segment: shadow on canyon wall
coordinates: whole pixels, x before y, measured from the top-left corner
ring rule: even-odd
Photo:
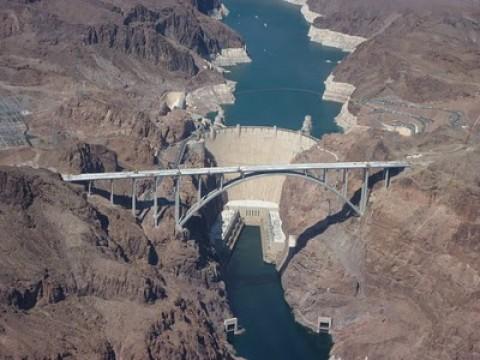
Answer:
[[[298,236],[296,247],[291,251],[289,253],[286,259],[278,270],[281,276],[292,259],[306,246],[309,241],[327,230],[329,226],[345,222],[350,218],[358,215],[349,205],[345,203],[341,210],[321,220],[307,228]],[[382,170],[370,176],[368,181],[369,195],[370,192],[376,184],[384,180],[384,171]],[[361,187],[353,195],[350,199],[353,204],[359,206],[361,195]],[[401,173],[405,169],[399,168],[390,169],[390,179],[391,179]]]

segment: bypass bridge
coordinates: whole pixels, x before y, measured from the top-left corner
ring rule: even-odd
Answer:
[[[335,194],[359,216],[363,215],[367,207],[369,188],[369,176],[374,172],[383,171],[385,187],[389,186],[391,170],[397,171],[409,167],[408,162],[398,161],[386,161],[382,162],[343,162],[270,165],[234,166],[223,167],[167,169],[121,172],[92,173],[76,175],[62,175],[64,181],[73,182],[87,183],[89,194],[95,181],[105,180],[110,181],[110,202],[114,202],[114,181],[119,180],[130,179],[132,183],[132,212],[136,216],[137,188],[137,179],[150,179],[154,185],[153,216],[156,224],[158,223],[159,205],[157,192],[160,181],[166,177],[174,177],[175,216],[176,226],[181,228],[203,207],[211,201],[229,189],[247,181],[254,181],[259,178],[271,176],[283,176],[298,177],[313,182]],[[196,203],[183,212],[180,200],[180,192],[183,177],[196,177],[198,181],[198,191]],[[347,197],[349,174],[353,171],[360,171],[362,175],[362,181],[360,201],[355,204]],[[204,191],[201,176],[215,176],[218,180],[215,188]],[[329,184],[329,174],[335,172],[340,174],[341,181],[340,187],[335,184]]]

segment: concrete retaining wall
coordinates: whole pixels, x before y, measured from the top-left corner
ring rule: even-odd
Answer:
[[[260,226],[263,259],[267,263],[276,263],[279,256],[288,245],[286,243],[278,210],[278,204],[270,202],[264,202],[256,200],[239,200],[227,202],[224,212],[227,211],[239,213],[241,217],[246,225]]]
[[[296,155],[310,148],[319,141],[314,138],[291,130],[272,127],[238,126],[236,127],[227,127],[216,131],[214,138],[208,138],[205,142],[206,147],[215,158],[219,166],[254,165],[267,164],[289,164]],[[246,182],[228,190],[228,200],[256,200],[273,202],[279,204],[285,176],[273,176]]]

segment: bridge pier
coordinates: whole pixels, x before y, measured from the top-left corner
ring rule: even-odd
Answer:
[[[343,169],[342,176],[342,180],[343,186],[342,191],[342,195],[346,198],[348,194],[348,169]]]
[[[224,179],[223,173],[221,176],[220,174],[220,189],[223,189],[223,185]]]
[[[110,202],[113,206],[114,204],[114,181],[112,180],[110,180]]]
[[[154,208],[153,213],[154,227],[157,228],[158,226],[158,192],[157,194],[158,186],[158,177],[155,177],[154,180]]]
[[[197,199],[197,203],[201,203],[200,202],[202,198],[202,179],[200,175],[198,178]]]
[[[367,202],[368,196],[368,187],[369,173],[368,168],[364,168],[363,171],[363,176],[364,178],[361,191],[360,208],[360,213],[363,215],[366,209]]]
[[[390,177],[389,168],[385,168],[387,169],[384,169],[385,188],[385,189],[389,189],[388,188],[390,184]]]
[[[136,183],[136,179],[133,179],[132,182],[132,214],[135,218],[136,216],[136,189],[137,191]]]
[[[94,183],[93,179],[92,181],[89,181],[88,184],[88,196],[90,197],[92,193],[92,183]]]
[[[175,223],[178,228],[180,225],[180,192],[181,178],[179,175],[176,180],[175,189]]]

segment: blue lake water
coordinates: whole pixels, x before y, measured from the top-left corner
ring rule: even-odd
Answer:
[[[340,110],[340,104],[321,101],[325,80],[345,54],[337,49],[330,48],[311,42],[307,36],[309,26],[299,11],[299,7],[280,0],[226,0],[225,4],[231,11],[230,15],[225,19],[225,23],[242,35],[246,42],[249,54],[253,61],[249,64],[243,64],[230,68],[231,72],[226,77],[237,82],[236,99],[235,105],[225,107],[227,125],[273,125],[293,129],[300,129],[305,115],[311,115],[314,123],[313,135],[320,136],[324,133],[340,131],[333,120]]]
[[[225,106],[226,125],[275,125],[296,130],[300,129],[305,115],[311,115],[313,119],[313,135],[319,138],[322,134],[340,131],[333,119],[339,113],[341,106],[335,103],[321,101],[325,80],[346,53],[310,42],[307,36],[309,26],[300,13],[299,8],[281,0],[224,0],[231,13],[224,21],[244,37],[252,63],[239,65],[229,69],[228,78],[237,82],[235,105]],[[250,360],[284,359],[301,360],[306,359],[327,360],[332,341],[329,336],[320,336],[296,323],[290,309],[286,303],[279,275],[274,266],[263,263],[259,228],[247,226],[242,233],[227,268],[226,275],[227,292],[232,310],[246,331],[241,335],[231,337],[231,341],[239,355]]]

